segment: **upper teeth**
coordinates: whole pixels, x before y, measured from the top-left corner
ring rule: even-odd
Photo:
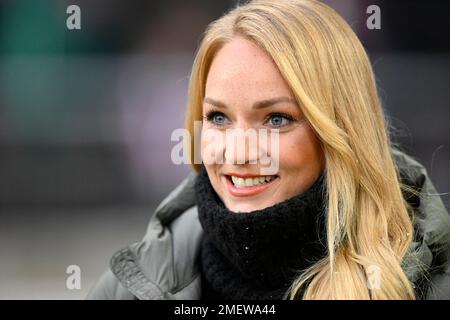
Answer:
[[[275,177],[273,176],[263,176],[251,178],[242,178],[234,176],[231,176],[232,181],[235,186],[239,188],[251,187],[254,186],[258,185],[263,184],[270,181]]]

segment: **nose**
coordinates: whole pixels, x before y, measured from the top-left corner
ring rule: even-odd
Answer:
[[[242,165],[255,164],[258,162],[260,155],[260,151],[258,137],[258,130],[251,127],[245,126],[241,126],[233,129],[227,130],[226,136],[225,147],[225,159],[227,163],[232,164]]]

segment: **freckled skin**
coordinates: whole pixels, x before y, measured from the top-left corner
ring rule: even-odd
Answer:
[[[262,109],[252,109],[254,102],[281,96],[293,97],[292,93],[270,56],[252,42],[242,37],[236,37],[220,49],[213,61],[208,75],[205,91],[205,96],[225,103],[227,107],[221,110],[229,120],[226,128],[240,128],[244,130],[251,128],[270,128],[265,121],[271,112],[280,112],[289,114],[297,120],[284,127],[280,127],[279,140],[279,166],[278,177],[269,188],[260,193],[250,196],[241,197],[233,196],[229,191],[225,182],[224,175],[231,172],[245,174],[245,173],[260,174],[260,164],[205,164],[212,186],[227,208],[235,212],[247,212],[265,208],[286,200],[303,192],[311,186],[321,173],[324,167],[323,153],[319,140],[307,122],[299,107],[295,103],[284,102]],[[206,145],[203,132],[207,129],[220,130],[210,122],[203,120],[203,126],[201,147],[203,152]],[[207,102],[203,104],[203,117],[212,109],[219,110]]]

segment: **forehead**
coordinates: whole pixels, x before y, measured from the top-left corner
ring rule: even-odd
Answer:
[[[206,94],[226,96],[243,95],[260,97],[264,95],[270,96],[276,94],[290,94],[289,87],[270,56],[253,42],[242,37],[235,37],[232,41],[224,45],[218,52],[214,58],[208,74],[206,86]]]

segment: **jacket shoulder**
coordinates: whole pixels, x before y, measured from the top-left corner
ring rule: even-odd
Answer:
[[[412,245],[413,254],[419,259],[420,263],[416,264],[410,266],[409,271],[416,272],[415,276],[410,275],[413,279],[420,275],[423,277],[422,281],[426,282],[426,292],[421,293],[425,299],[450,299],[450,216],[426,169],[416,160],[410,156],[399,150],[393,148],[392,153],[394,157],[403,183],[414,188],[419,195],[405,194],[405,199],[411,204],[414,209],[414,215],[415,239]]]
[[[104,273],[98,282],[91,291],[87,298],[95,299],[98,297],[107,296],[113,299],[126,299],[131,296],[141,299],[194,299],[199,296],[200,282],[197,263],[202,233],[202,229],[198,219],[197,207],[195,205],[195,199],[194,186],[195,174],[190,174],[180,185],[165,198],[157,208],[150,219],[146,234],[141,241],[132,244],[116,252],[111,259],[110,264],[111,269]]]
[[[396,153],[397,162],[403,182],[408,185],[413,187],[417,191],[418,195],[412,200],[408,195],[407,199],[413,206],[415,210],[415,214],[414,219],[418,229],[419,234],[435,253],[440,253],[444,263],[450,261],[450,216],[426,169],[417,161],[410,156],[397,150]]]
[[[134,295],[121,284],[117,278],[111,271],[112,270],[108,270],[103,273],[99,279],[91,289],[88,294],[86,298],[88,300],[132,300],[136,299]]]

